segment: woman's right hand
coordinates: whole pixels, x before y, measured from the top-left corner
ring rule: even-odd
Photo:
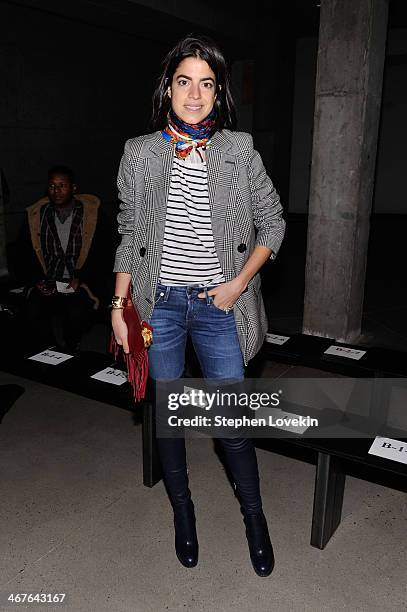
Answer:
[[[111,315],[111,319],[113,331],[115,337],[118,344],[123,347],[123,349],[126,354],[129,353],[128,338],[128,329],[123,316],[123,309],[112,309]]]

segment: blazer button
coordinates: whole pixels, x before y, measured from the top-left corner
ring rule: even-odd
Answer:
[[[145,247],[141,247],[139,252],[142,257],[144,257],[146,251]]]
[[[245,243],[240,243],[242,244],[239,244],[237,248],[238,252],[242,253],[243,252],[247,249],[245,248],[247,248]]]

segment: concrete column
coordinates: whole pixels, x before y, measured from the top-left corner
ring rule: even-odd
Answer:
[[[387,0],[321,0],[321,7],[315,105],[306,269],[303,332],[349,342],[354,341],[360,336],[369,230],[369,220],[374,182],[377,140],[380,111],[388,9]]]

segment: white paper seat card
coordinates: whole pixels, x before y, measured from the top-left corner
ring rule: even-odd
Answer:
[[[267,342],[280,345],[284,344],[286,341],[290,339],[290,337],[288,336],[279,335],[271,333],[266,333],[266,338],[265,336],[266,342]]]
[[[377,436],[376,437],[368,452],[368,453],[391,460],[407,464],[407,442],[403,442],[399,440]]]
[[[121,385],[127,382],[128,378],[127,377],[127,372],[111,367],[108,367],[92,375],[91,378],[93,378],[105,382],[116,385]]]
[[[42,362],[48,364],[53,365],[57,365],[69,359],[73,358],[73,355],[63,353],[50,349],[46,349],[41,352],[32,356],[28,357],[28,359]]]
[[[324,354],[333,355],[339,357],[343,357],[358,360],[367,352],[363,350],[354,349],[350,347],[347,347],[331,345],[329,348],[324,351]]]

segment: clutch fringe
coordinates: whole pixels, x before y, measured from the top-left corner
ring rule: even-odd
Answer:
[[[145,396],[148,377],[148,352],[144,347],[138,354],[134,355],[130,353],[123,353],[128,375],[128,381],[132,388],[135,402],[140,402]],[[112,332],[110,340],[109,352],[113,354],[116,360],[121,347],[117,342]]]

